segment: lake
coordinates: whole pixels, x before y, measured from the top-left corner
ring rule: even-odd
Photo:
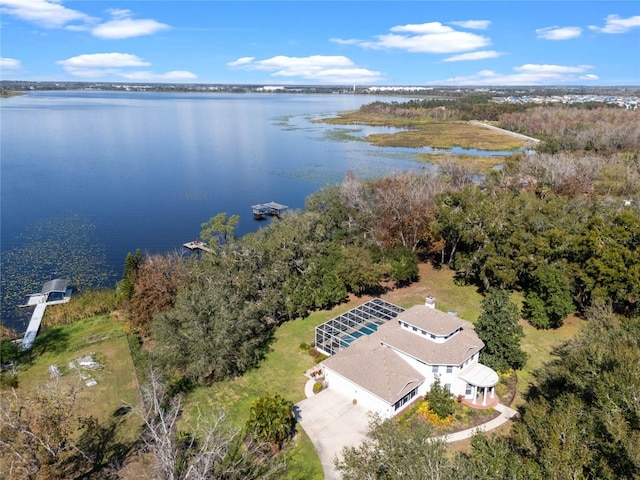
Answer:
[[[112,286],[121,275],[126,254],[139,248],[148,254],[176,250],[199,235],[201,224],[220,211],[240,215],[239,235],[254,231],[265,224],[252,218],[251,205],[273,201],[301,210],[306,197],[325,185],[340,183],[349,169],[362,179],[413,169],[429,168],[414,161],[419,149],[375,147],[354,138],[354,128],[311,122],[315,118],[358,108],[363,104],[393,98],[351,95],[258,94],[216,94],[72,91],[36,92],[0,101],[1,180],[1,237],[3,284],[3,322],[12,325],[14,297],[7,298],[8,290],[23,290],[20,295],[37,292],[52,275],[65,274],[64,262],[93,263],[92,273],[103,272],[99,282]],[[85,250],[83,258],[71,256],[71,250]]]

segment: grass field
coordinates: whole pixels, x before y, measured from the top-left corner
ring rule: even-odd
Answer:
[[[525,144],[524,140],[501,132],[488,129],[462,121],[439,121],[426,117],[401,117],[380,115],[353,111],[341,113],[338,117],[321,120],[325,123],[347,125],[362,125],[395,127],[405,129],[404,131],[388,134],[372,134],[365,138],[374,145],[381,146],[418,148],[425,146],[447,149],[455,146],[485,150],[514,150],[522,148]]]
[[[50,328],[39,335],[29,356],[31,361],[22,364],[18,371],[19,390],[28,390],[37,388],[51,381],[49,370],[49,366],[56,365],[62,374],[58,380],[62,385],[80,386],[76,414],[84,416],[93,416],[101,420],[108,420],[123,403],[139,405],[139,388],[125,333],[122,325],[112,320],[109,314],[76,322],[70,325]],[[91,355],[104,367],[98,370],[81,372],[86,376],[90,376],[98,382],[89,388],[76,370],[69,368],[69,363],[87,355]],[[132,440],[138,435],[137,420],[129,418],[121,430],[122,440]]]

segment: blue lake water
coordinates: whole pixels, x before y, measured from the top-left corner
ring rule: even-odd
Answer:
[[[425,166],[414,162],[415,150],[372,147],[365,142],[348,141],[336,134],[342,127],[311,122],[314,118],[356,108],[384,97],[345,95],[219,94],[62,91],[36,92],[0,101],[1,191],[1,248],[4,253],[23,247],[25,230],[44,219],[77,214],[95,227],[94,241],[105,247],[106,266],[113,271],[113,281],[121,275],[125,254],[139,248],[147,254],[181,249],[182,244],[199,236],[200,224],[219,212],[241,215],[238,233],[242,235],[266,224],[253,220],[250,205],[274,201],[301,210],[307,196],[325,185],[339,183],[349,169],[362,179]],[[3,257],[3,271],[11,273],[6,262],[8,257]],[[42,278],[36,289],[50,278]]]
[[[339,184],[350,169],[360,178],[368,178],[411,169],[429,168],[429,164],[415,162],[415,155],[425,149],[375,147],[354,137],[384,130],[367,127],[345,127],[316,123],[311,120],[376,101],[397,98],[348,95],[249,94],[214,94],[73,91],[37,92],[0,100],[0,131],[1,243],[4,280],[11,282],[7,275],[21,276],[6,263],[18,257],[3,254],[20,250],[28,240],[24,231],[46,219],[76,215],[95,227],[91,241],[104,249],[105,260],[94,268],[110,270],[110,287],[121,276],[125,255],[139,248],[148,254],[182,249],[181,245],[198,237],[201,224],[217,213],[239,214],[241,219],[237,233],[241,235],[266,225],[252,219],[251,205],[273,201],[301,210],[306,197],[327,184]],[[52,258],[53,267],[32,278],[35,292],[66,259]],[[28,263],[21,270],[41,268]],[[57,257],[65,257],[65,252],[56,251]]]

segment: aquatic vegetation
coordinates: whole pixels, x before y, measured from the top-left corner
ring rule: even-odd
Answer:
[[[115,273],[111,271],[106,261],[106,247],[95,238],[95,226],[79,215],[47,218],[29,225],[18,239],[18,246],[2,253],[2,275],[0,281],[1,308],[0,313],[3,323],[11,325],[12,321],[19,319],[28,313],[17,307],[24,302],[26,295],[39,292],[45,282],[54,278],[65,278],[79,290],[93,289],[113,285],[115,281]]]

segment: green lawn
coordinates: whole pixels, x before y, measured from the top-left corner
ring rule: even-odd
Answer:
[[[521,321],[525,335],[522,346],[529,356],[526,364],[522,371],[518,371],[518,390],[519,394],[516,398],[516,403],[522,401],[521,395],[526,392],[530,384],[534,381],[533,372],[541,367],[545,363],[553,359],[550,354],[554,347],[567,340],[571,339],[579,330],[585,321],[571,315],[565,322],[563,326],[555,330],[537,330],[526,322]]]
[[[345,304],[330,311],[317,312],[307,318],[288,322],[279,327],[270,352],[258,368],[248,372],[240,378],[216,383],[209,387],[198,388],[189,394],[187,401],[187,422],[190,414],[194,413],[196,406],[202,410],[213,409],[223,409],[230,420],[240,429],[246,422],[252,402],[261,395],[278,393],[295,404],[304,398],[304,386],[307,380],[303,373],[315,364],[314,359],[306,352],[301,351],[299,347],[302,342],[309,344],[313,343],[315,326],[354,306]],[[305,478],[322,480],[324,474],[319,459],[311,442],[302,429],[299,428],[292,451],[297,467],[305,470]]]
[[[18,371],[19,390],[29,390],[41,386],[50,381],[49,366],[56,365],[63,374],[58,381],[63,384],[80,386],[81,390],[78,397],[78,413],[84,416],[93,416],[101,420],[107,420],[124,403],[139,405],[139,389],[124,330],[121,324],[112,320],[109,314],[76,322],[69,325],[51,328],[39,334],[31,352],[27,354],[30,361],[22,364]],[[88,372],[97,382],[95,386],[87,387],[76,371],[68,368],[68,363],[89,354],[94,354],[96,360],[105,367],[99,370]],[[137,434],[137,420],[130,418],[123,429],[123,440],[132,440]]]

